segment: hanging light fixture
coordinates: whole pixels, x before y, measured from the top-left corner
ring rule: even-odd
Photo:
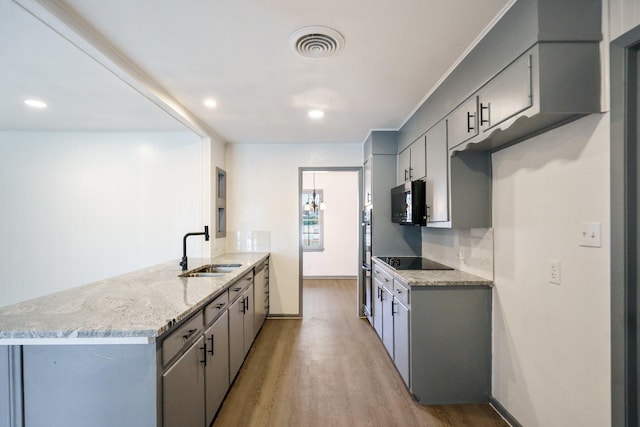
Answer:
[[[326,204],[321,200],[319,198],[316,192],[315,181],[315,171],[313,177],[313,191],[312,196],[308,198],[307,202],[302,209],[307,212],[316,212],[318,208],[321,210],[326,210]]]

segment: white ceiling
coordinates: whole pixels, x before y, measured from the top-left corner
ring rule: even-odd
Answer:
[[[183,126],[166,113],[143,97],[137,92],[13,2],[6,0],[0,0],[0,84],[0,130],[149,130],[184,130]],[[27,98],[36,98],[47,102],[48,108],[44,110],[35,110],[22,103]]]
[[[325,0],[320,2],[305,0],[135,0],[57,0],[141,69],[189,111],[229,142],[264,143],[363,142],[370,129],[398,129],[443,76],[510,0]],[[0,39],[11,41],[9,48],[0,47],[0,62],[11,65],[0,70],[3,93],[7,82],[23,88],[22,92],[13,90],[8,94],[18,99],[30,88],[45,97],[48,93],[65,90],[95,95],[90,109],[86,103],[74,106],[88,116],[96,104],[128,108],[136,103],[133,89],[115,90],[99,72],[86,70],[91,61],[68,52],[72,47],[42,30],[31,33],[25,41],[23,27],[28,16],[7,16],[4,2],[0,10]],[[303,58],[289,49],[288,38],[295,30],[308,25],[324,25],[339,31],[345,38],[345,47],[331,58],[319,60]],[[160,109],[149,103],[145,111],[130,111],[121,125],[105,121],[104,128],[147,126],[157,119],[167,128],[177,127]],[[5,94],[0,102],[0,129],[31,126],[16,116],[5,116]],[[310,108],[324,109],[325,117],[319,121],[308,118],[307,113]],[[205,97],[214,97],[219,105],[214,109],[207,109],[201,104]],[[60,88],[58,78],[70,81]]]

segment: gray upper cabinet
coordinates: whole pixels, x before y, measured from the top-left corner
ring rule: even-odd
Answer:
[[[397,159],[398,164],[396,169],[397,171],[397,177],[396,184],[400,185],[405,182],[411,180],[411,151],[410,147],[409,147],[399,153]]]
[[[396,183],[399,185],[407,181],[412,181],[425,178],[426,172],[426,150],[424,137],[422,137],[417,140],[409,147],[402,151],[398,154],[397,177]]]
[[[372,204],[372,159],[364,161],[364,174],[363,172],[364,177],[363,181],[364,187],[364,204],[368,206]]]
[[[447,147],[447,122],[443,120],[427,132],[426,137],[426,193],[427,215],[428,223],[432,223],[445,222],[449,221],[449,180],[448,173],[449,159]]]
[[[500,73],[481,89],[478,96],[478,104],[479,126],[482,132],[488,131],[519,113],[524,111],[532,106],[531,55],[524,55]]]
[[[364,172],[364,190],[363,199],[370,209],[373,225],[372,230],[372,255],[417,255],[421,253],[422,242],[420,228],[403,226],[391,223],[391,200],[390,191],[397,183],[398,131],[371,131],[363,146]]]
[[[398,146],[404,148],[442,120],[447,119],[451,154],[464,150],[487,151],[492,152],[588,114],[601,112],[600,44],[602,39],[602,2],[598,0],[517,0],[449,74],[399,130]]]
[[[413,180],[423,179],[426,174],[426,151],[425,140],[424,138],[420,138],[412,144],[410,148],[411,152],[411,156],[410,179]]]
[[[481,87],[466,101],[447,116],[449,127],[449,149],[455,151],[466,149],[492,151],[517,142],[537,132],[554,127],[600,109],[600,76],[598,64],[599,52],[598,45],[594,43],[539,43],[519,57]],[[477,107],[474,114],[474,103]]]
[[[449,130],[449,148],[454,147],[463,143],[478,135],[477,96],[472,96],[450,113],[447,118]]]

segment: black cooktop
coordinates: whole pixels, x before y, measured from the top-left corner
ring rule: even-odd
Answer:
[[[450,267],[421,257],[377,257],[395,270],[454,270]]]

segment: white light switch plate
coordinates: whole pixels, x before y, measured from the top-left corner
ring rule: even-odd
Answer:
[[[579,243],[580,246],[589,247],[601,247],[601,223],[582,223],[580,228]]]

